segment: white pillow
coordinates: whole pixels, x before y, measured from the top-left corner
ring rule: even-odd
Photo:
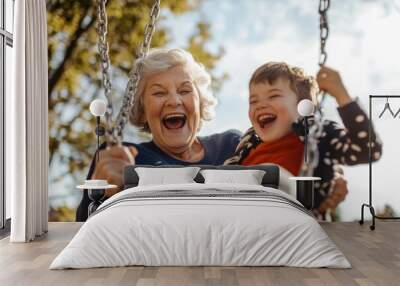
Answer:
[[[266,172],[262,170],[225,170],[211,169],[201,170],[200,172],[204,178],[206,183],[233,183],[240,184],[257,185],[261,185],[262,179]]]
[[[137,173],[139,178],[138,186],[154,185],[175,184],[191,183],[195,183],[194,179],[201,168],[197,167],[192,167],[170,168],[154,168],[138,167],[134,169]]]

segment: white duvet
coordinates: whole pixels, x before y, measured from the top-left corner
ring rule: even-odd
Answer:
[[[290,196],[272,188],[250,185],[214,184],[193,184],[135,187],[121,192],[104,202],[95,214],[89,218],[72,240],[50,265],[50,269],[108,267],[135,265],[158,266],[279,266],[351,268],[350,264],[341,252],[323,230],[315,219],[292,203],[300,204]],[[210,190],[221,192],[246,191],[239,197],[234,196],[220,197],[206,197],[176,196],[172,197],[123,199],[147,192],[166,192],[175,190],[206,193]],[[252,197],[250,191],[265,191],[271,199]],[[293,204],[285,203],[285,199]],[[249,196],[245,197],[248,189]]]

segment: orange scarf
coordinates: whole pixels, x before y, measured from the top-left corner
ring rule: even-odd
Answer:
[[[295,176],[299,175],[301,166],[303,161],[304,144],[293,131],[291,133],[273,142],[269,143],[260,143],[256,148],[252,149],[247,157],[243,160],[242,165],[248,166],[251,165],[256,165],[264,163],[273,163],[281,166],[291,172]]]

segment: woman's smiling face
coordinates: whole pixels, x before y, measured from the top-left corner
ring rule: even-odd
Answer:
[[[299,115],[297,111],[297,95],[290,87],[290,83],[288,79],[284,78],[278,78],[273,84],[265,83],[250,84],[249,111],[249,117],[253,127],[260,138],[265,142],[271,142],[277,140],[291,132],[292,128],[292,123],[296,121]]]
[[[198,91],[190,74],[184,66],[176,66],[167,70],[148,77],[142,98],[144,110],[144,116],[143,121],[147,123],[152,134],[154,142],[163,150],[173,154],[184,152],[190,147],[196,138],[196,134],[200,125],[201,118],[200,115],[200,99]]]

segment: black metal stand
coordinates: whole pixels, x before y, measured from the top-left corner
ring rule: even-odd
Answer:
[[[372,203],[372,151],[371,146],[372,142],[371,138],[372,124],[372,99],[375,98],[400,98],[400,95],[369,95],[369,133],[368,131],[369,139],[369,171],[369,201],[368,205],[367,203],[362,204],[361,209],[361,219],[358,224],[362,225],[364,222],[364,207],[368,207],[370,211],[372,218],[372,224],[370,227],[371,230],[375,230],[375,219],[387,220],[390,219],[396,219],[394,220],[400,219],[400,217],[382,217],[378,216],[375,214],[375,210]]]
[[[99,156],[100,156],[99,152],[100,142],[100,136],[103,136],[105,133],[105,129],[104,127],[100,125],[100,116],[97,116],[96,119],[96,127],[95,132],[97,136],[97,143],[96,162],[100,161],[99,160]]]
[[[305,163],[307,163],[308,151],[308,117],[310,116],[305,116],[304,119],[305,132],[304,139],[304,159]]]
[[[306,208],[309,210],[312,210],[314,206],[314,181],[310,180],[297,180],[296,183],[296,199],[301,202],[304,206]]]
[[[88,209],[88,216],[95,212],[98,207],[102,203],[101,200],[104,199],[105,195],[105,189],[88,189],[88,195],[90,199],[92,202],[89,204]]]

